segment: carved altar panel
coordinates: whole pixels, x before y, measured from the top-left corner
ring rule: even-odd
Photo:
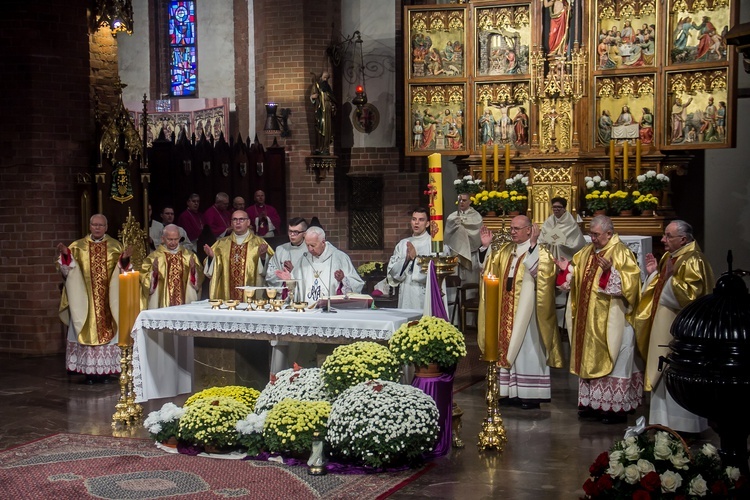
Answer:
[[[729,0],[670,0],[669,5],[669,26],[668,30],[669,48],[669,65],[682,65],[694,63],[706,63],[711,64],[726,63],[728,59],[728,53],[725,36],[731,25],[732,14]]]
[[[529,74],[529,61],[531,41],[531,18],[530,5],[524,5],[507,5],[487,7],[479,7],[475,10],[474,17],[476,21],[476,38],[474,42],[476,48],[475,67],[475,74],[481,76]]]
[[[665,122],[669,124],[665,142],[670,146],[680,146],[686,149],[693,149],[697,147],[729,147],[732,135],[729,130],[732,110],[728,105],[728,69],[718,69],[716,70],[676,72],[670,72],[666,74],[667,98],[665,109]]]
[[[655,93],[655,85],[656,77],[653,73],[628,76],[602,77],[596,78],[596,95],[595,120],[596,126],[592,127],[593,133],[592,146],[606,146],[614,139],[618,144],[627,141],[633,144],[640,138],[642,145],[650,145],[655,143],[654,127]]]
[[[530,114],[531,105],[529,93],[529,81],[498,81],[496,82],[485,82],[476,84],[474,94],[476,96],[475,109],[476,122],[475,149],[479,150],[483,144],[489,146],[509,143],[513,149],[529,148],[530,140],[529,129],[532,118]]]
[[[412,153],[430,154],[436,152],[444,152],[452,155],[467,154],[466,121],[466,84],[420,84],[408,86],[408,106],[407,115],[409,119],[408,129],[412,132],[406,135],[412,138],[407,146],[407,154]]]
[[[409,43],[406,47],[409,51],[404,60],[410,61],[408,74],[410,78],[444,79],[454,77],[465,77],[467,56],[466,49],[466,21],[467,10],[463,8],[437,9],[432,8],[407,11],[407,28]]]
[[[628,70],[652,67],[656,65],[662,43],[659,36],[656,0],[607,0],[596,3],[596,34],[592,38],[591,67],[598,71],[623,69]]]

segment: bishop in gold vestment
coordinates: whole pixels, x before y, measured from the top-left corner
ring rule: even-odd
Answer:
[[[564,258],[561,266],[568,272],[572,271],[567,316],[567,322],[571,348],[570,372],[579,376],[579,410],[582,415],[597,415],[606,423],[624,423],[626,413],[636,409],[642,402],[643,378],[636,350],[633,324],[635,312],[640,296],[640,270],[634,254],[616,235],[610,219],[604,215],[592,218],[589,235],[593,241],[574,255],[570,268]]]
[[[251,232],[248,214],[244,211],[235,211],[232,215],[232,234],[220,239],[210,248],[207,244],[204,248],[207,255],[204,272],[210,279],[209,295],[211,299],[230,299],[243,300],[243,292],[236,287],[251,286],[263,286],[265,279],[265,260],[267,256],[273,256],[273,251],[268,246],[265,240]]]
[[[117,345],[118,335],[119,277],[120,271],[128,269],[130,251],[124,252],[121,243],[106,234],[107,222],[103,215],[97,214],[90,219],[91,234],[66,246],[61,243],[57,246],[59,254],[57,264],[65,280],[59,310],[60,318],[68,328],[68,338],[66,348],[66,366],[68,371],[86,374],[90,383],[97,377],[120,372],[120,351]]]
[[[514,241],[492,250],[485,260],[484,275],[492,274],[500,279],[498,333],[498,350],[500,369],[499,376],[500,396],[519,401],[523,409],[539,408],[539,402],[549,402],[551,395],[550,372],[549,367],[561,368],[563,364],[561,345],[555,312],[555,281],[557,268],[550,252],[536,243],[540,230],[525,216],[517,216],[511,222],[511,236]],[[478,344],[483,353],[485,346],[485,313],[487,307],[483,279],[480,285],[480,301],[478,317]]]
[[[141,271],[141,280],[143,292],[142,309],[152,309],[187,304],[197,300],[204,277],[202,269],[198,264],[198,258],[192,251],[180,246],[180,235],[178,226],[171,224],[164,228],[162,243],[155,251],[148,255],[142,264]]]
[[[637,311],[636,330],[639,351],[646,362],[645,390],[651,391],[649,424],[660,424],[682,432],[698,433],[708,429],[707,420],[684,409],[668,393],[661,373],[658,369],[660,356],[667,356],[670,351],[668,346],[672,339],[670,331],[672,323],[682,309],[697,299],[711,292],[715,282],[712,268],[694,240],[691,226],[684,221],[675,220],[666,227],[662,242],[667,250],[657,266],[655,256],[647,254],[646,265],[650,275],[643,287],[642,297]]]

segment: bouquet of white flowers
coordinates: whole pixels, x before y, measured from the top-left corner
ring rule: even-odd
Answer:
[[[527,195],[528,190],[527,189],[529,181],[528,177],[521,174],[517,174],[510,178],[506,179],[506,189],[509,193],[514,191],[520,195]]]
[[[245,418],[238,421],[235,427],[239,435],[238,444],[245,449],[247,454],[251,456],[258,455],[262,450],[264,445],[263,438],[263,431],[264,425],[268,412],[264,411],[261,413],[251,413]]]
[[[179,426],[180,420],[185,413],[185,409],[181,408],[170,402],[164,404],[160,410],[150,412],[143,424],[153,438],[159,442],[164,442],[173,437],[177,437],[179,433]]]
[[[654,170],[649,170],[645,174],[637,176],[638,190],[645,193],[660,191],[664,190],[669,184],[669,177],[661,173],[657,174]]]
[[[461,194],[466,193],[470,195],[473,195],[483,190],[483,182],[479,179],[474,179],[471,175],[467,175],[459,179],[454,180],[454,186],[456,190],[457,194]]]
[[[347,389],[333,403],[328,423],[327,442],[332,446],[332,454],[375,467],[383,467],[407,464],[433,449],[439,433],[438,410],[434,400],[421,390],[414,387],[384,380],[371,380]]]
[[[287,369],[275,374],[260,394],[255,405],[255,412],[259,413],[270,410],[278,403],[285,399],[293,399],[299,401],[330,401],[329,395],[325,389],[323,380],[321,376],[321,368],[301,368],[295,364],[295,368]]]

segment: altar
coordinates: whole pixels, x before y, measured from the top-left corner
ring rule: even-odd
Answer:
[[[152,399],[167,398],[193,391],[194,356],[193,337],[209,338],[270,341],[274,349],[281,349],[286,342],[307,342],[341,344],[362,340],[386,342],[403,323],[421,318],[422,310],[380,309],[341,310],[334,313],[326,313],[319,310],[267,312],[259,311],[212,309],[207,300],[192,304],[142,311],[136,320],[133,330],[133,380],[136,403]]]

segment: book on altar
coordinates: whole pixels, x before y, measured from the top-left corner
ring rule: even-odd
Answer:
[[[330,296],[330,305],[332,308],[343,309],[363,309],[370,308],[374,301],[372,296],[365,294],[359,294],[352,293],[344,295]],[[324,308],[328,306],[329,302],[329,297],[321,297],[316,304],[316,308]]]

